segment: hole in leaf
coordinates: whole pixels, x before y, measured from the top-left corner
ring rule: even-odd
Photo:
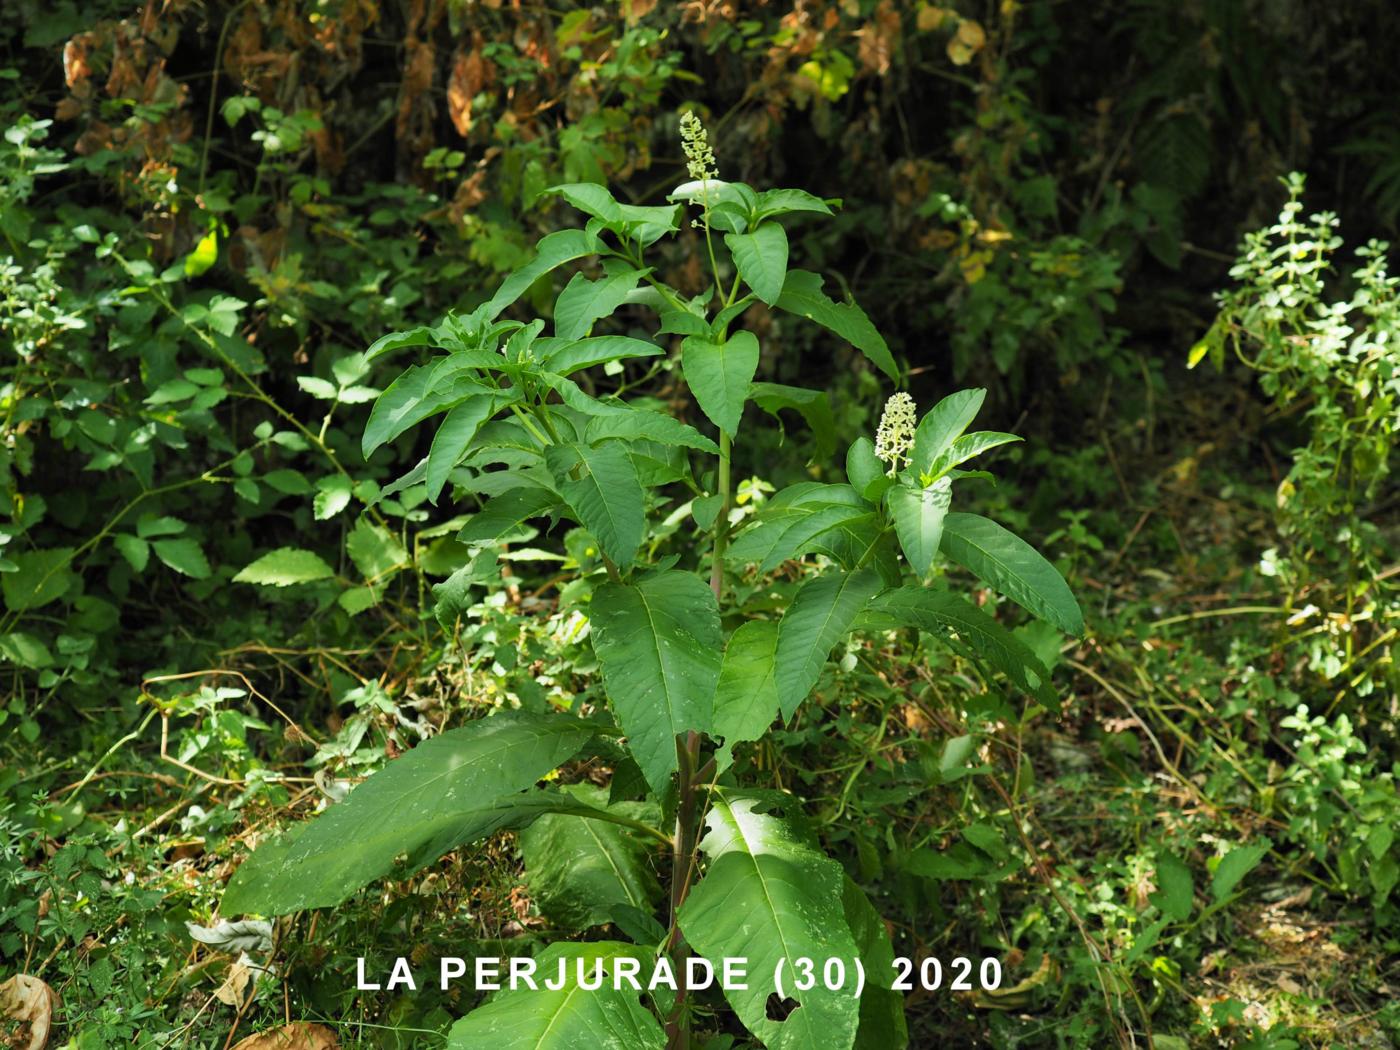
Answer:
[[[765,1003],[765,1013],[768,1019],[774,1021],[785,1021],[801,1004],[791,997],[780,998],[776,992],[772,992],[768,997]]]

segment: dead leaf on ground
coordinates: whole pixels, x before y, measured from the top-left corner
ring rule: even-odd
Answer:
[[[292,1024],[250,1035],[234,1045],[233,1050],[336,1050],[338,1043],[334,1032],[325,1026],[306,1022],[297,1022]]]
[[[13,977],[0,986],[0,1043],[15,1050],[42,1050],[47,1045],[57,997],[51,988],[39,978],[21,974]]]

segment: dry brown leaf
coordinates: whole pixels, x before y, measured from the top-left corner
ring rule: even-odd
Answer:
[[[0,1044],[15,1050],[43,1050],[48,1042],[53,1012],[57,1004],[57,996],[49,986],[37,977],[20,974],[0,985]]]
[[[459,135],[465,138],[471,129],[473,99],[482,89],[486,80],[485,63],[478,48],[468,52],[458,52],[447,87],[447,99],[450,118]]]
[[[338,1043],[334,1032],[325,1026],[306,1022],[298,1022],[279,1028],[266,1030],[247,1037],[235,1044],[232,1050],[336,1050]]]
[[[239,959],[231,963],[223,982],[213,994],[218,1001],[230,1006],[241,1008],[245,1002],[247,990],[253,975],[252,970],[244,961],[247,957],[245,952]]]

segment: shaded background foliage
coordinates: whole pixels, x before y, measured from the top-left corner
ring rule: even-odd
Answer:
[[[1336,705],[1326,651],[1295,658],[1288,625],[1176,638],[1138,625],[1198,615],[1220,594],[1287,612],[1324,599],[1309,577],[1256,573],[1260,552],[1288,539],[1273,510],[1295,448],[1308,445],[1310,392],[1277,403],[1246,368],[1187,375],[1186,352],[1210,328],[1242,234],[1271,222],[1288,195],[1279,177],[1306,170],[1308,206],[1341,210],[1346,233],[1392,234],[1400,214],[1400,141],[1393,128],[1397,67],[1378,42],[1400,32],[1400,10],[1385,2],[894,3],[890,0],[556,4],[456,0],[16,3],[0,9],[2,97],[0,314],[6,334],[0,488],[6,753],[0,788],[14,842],[0,892],[5,966],[76,950],[66,978],[89,1028],[116,1042],[142,1030],[141,1011],[184,1010],[195,986],[169,944],[210,907],[249,808],[308,804],[315,794],[265,773],[373,767],[465,700],[534,703],[588,689],[592,666],[559,661],[540,573],[521,570],[502,593],[540,614],[529,632],[487,616],[439,624],[429,589],[461,564],[449,512],[397,480],[426,454],[426,437],[411,431],[365,459],[359,441],[369,399],[393,374],[355,358],[377,336],[477,304],[563,214],[543,189],[560,181],[608,181],[620,199],[650,202],[684,178],[675,115],[692,106],[707,116],[723,176],[845,199],[838,218],[800,244],[813,269],[844,276],[904,364],[921,405],[959,385],[988,385],[991,422],[1029,439],[1005,460],[1011,481],[985,498],[1053,544],[1101,623],[1096,645],[1069,657],[1078,707],[1039,743],[1039,771],[1071,794],[1088,761],[1128,798],[1121,822],[1077,850],[1079,875],[1133,885],[1135,859],[1103,876],[1084,857],[1123,854],[1146,810],[1151,771],[1185,765],[1235,830],[1299,828],[1290,873],[1328,861],[1327,809],[1309,795],[1284,814],[1268,808],[1302,783],[1269,771],[1369,762],[1363,780],[1383,774],[1394,715],[1383,610],[1370,700],[1342,706],[1351,721],[1314,728],[1313,759],[1280,729],[1299,697]],[[1066,944],[1069,927],[1027,917],[1036,886],[928,881],[878,829],[881,813],[908,815],[913,762],[889,764],[874,739],[865,833],[830,831],[848,866],[901,902],[905,937],[930,937],[936,914],[996,943]],[[762,378],[829,390],[830,432],[786,416],[785,451],[746,446],[737,475],[781,484],[811,451],[867,432],[887,390],[852,351],[761,318]],[[149,890],[85,908],[56,902],[117,879],[122,861],[103,831],[124,805],[149,822],[175,804],[183,831],[159,856],[127,837]],[[1262,778],[1241,798],[1217,756],[1150,754],[1137,726],[1198,719],[1222,692],[1216,746]],[[481,937],[526,919],[495,907],[513,891],[490,858],[460,858],[440,892],[483,910]],[[144,778],[89,780],[116,742],[138,739],[152,751],[155,716],[170,725],[170,755],[236,787],[161,766]],[[780,780],[847,761],[867,710],[824,728],[794,727],[795,768],[761,755]],[[914,737],[959,735],[926,706],[956,669],[908,666],[892,679],[919,702],[892,715]],[[326,930],[284,965],[300,994],[332,1017],[347,1009],[343,987],[314,973],[336,938]],[[302,584],[273,592],[233,580],[262,551],[288,545],[315,551]],[[929,1024],[1008,1046],[1009,1013],[915,1001]],[[1393,487],[1382,479],[1363,501],[1328,510],[1377,522],[1362,562],[1381,573],[1391,553]],[[1155,723],[1146,707],[1121,726],[1112,689],[1147,676],[1178,689]],[[433,1027],[461,1004],[416,1003],[374,1021]],[[683,243],[665,277],[696,292],[705,279]],[[1109,1023],[1058,1004],[1081,1044]],[[1094,988],[1087,964],[1064,961],[1063,988]],[[140,1009],[119,1015],[100,1001],[123,982]],[[1305,561],[1320,579],[1336,561],[1312,537]],[[151,915],[138,932],[112,935],[121,910]],[[384,926],[425,922],[396,898]],[[1026,924],[1018,936],[997,936],[1002,910]],[[1179,989],[1181,959],[1149,979]],[[143,988],[154,973],[170,985],[155,1003]],[[208,668],[248,675],[168,680]]]

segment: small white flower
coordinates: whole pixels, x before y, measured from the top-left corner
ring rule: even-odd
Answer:
[[[687,169],[691,178],[702,182],[717,178],[718,171],[713,151],[708,142],[707,131],[693,111],[688,111],[680,117],[680,126],[683,150],[687,159]]]
[[[877,429],[874,454],[882,461],[889,464],[888,475],[893,477],[902,465],[909,462],[909,452],[913,444],[916,427],[916,406],[910,394],[901,392],[893,395],[887,401]]]

